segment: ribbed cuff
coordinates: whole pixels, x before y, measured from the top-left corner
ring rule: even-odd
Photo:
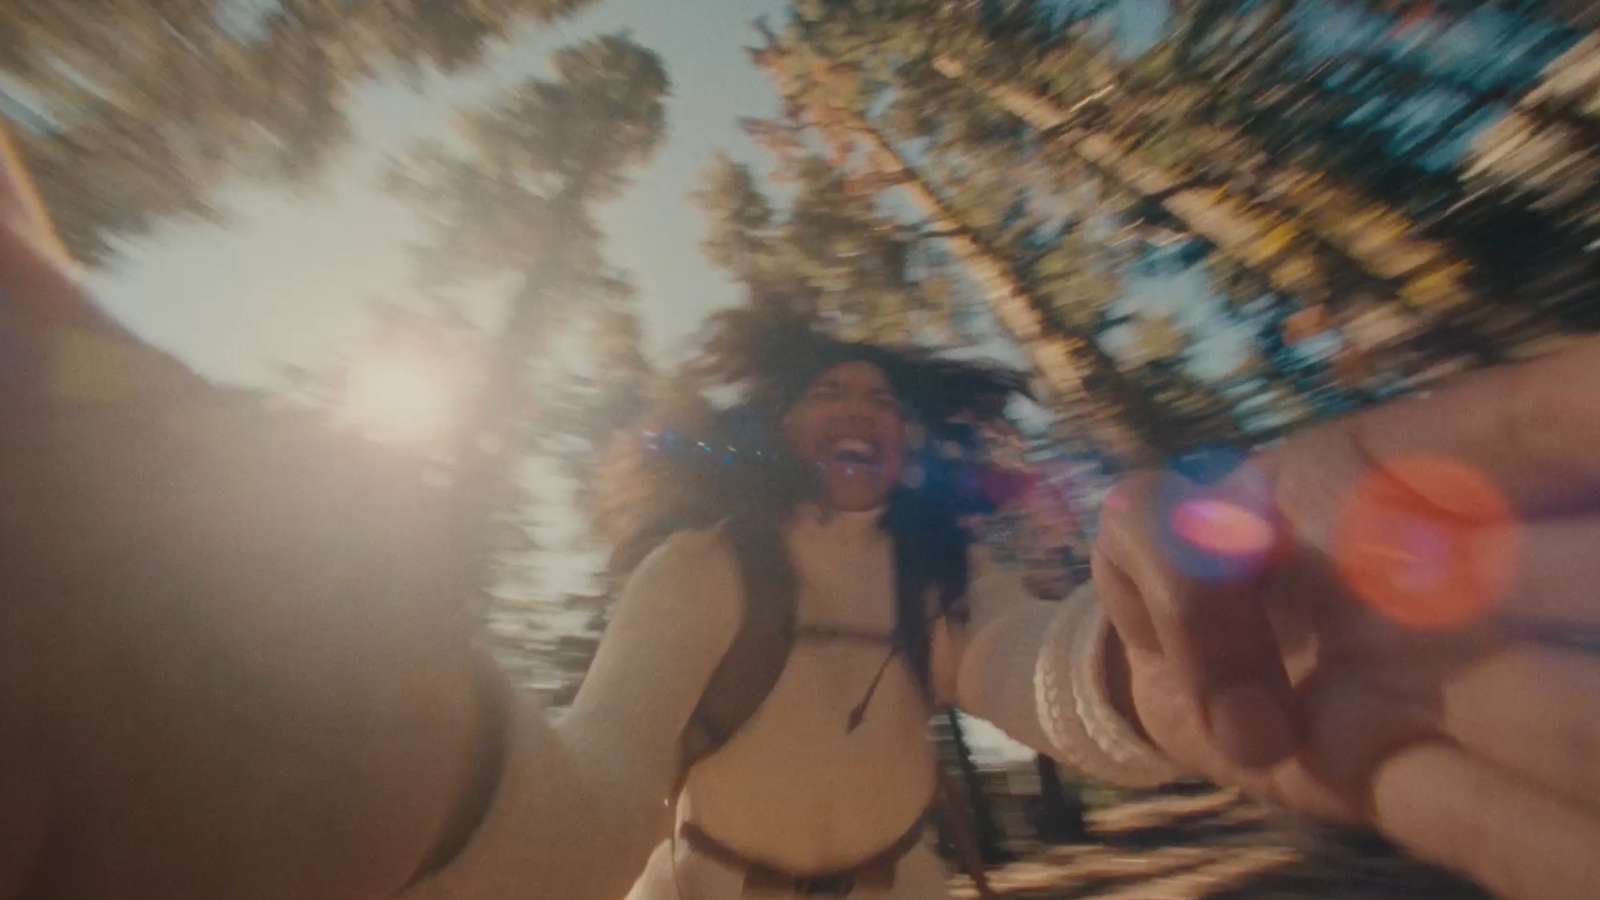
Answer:
[[[1105,678],[1105,650],[1110,628],[1090,585],[1084,585],[1063,601],[1046,634],[1035,672],[1035,689],[1041,726],[1062,760],[1094,778],[1127,787],[1149,787],[1173,781],[1183,772],[1133,730],[1112,705]]]

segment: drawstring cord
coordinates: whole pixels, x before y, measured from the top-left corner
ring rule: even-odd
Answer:
[[[848,717],[846,733],[851,735],[859,728],[884,676],[892,662],[904,649],[904,635],[895,638],[889,651],[870,682],[862,699],[851,711]],[[943,610],[930,617],[922,623],[921,634],[931,635],[931,628],[941,620],[950,617],[951,611]],[[925,692],[932,693],[928,684],[922,684]]]
[[[901,648],[898,641],[889,651],[870,683],[863,698],[850,712],[847,723],[847,734],[854,733],[863,722],[867,708],[870,704],[882,679],[896,656],[900,653]]]

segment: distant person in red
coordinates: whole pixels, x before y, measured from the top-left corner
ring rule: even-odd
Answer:
[[[98,311],[73,275],[20,168],[9,158],[0,174],[0,669],[0,896],[3,900],[450,897],[534,896],[584,900],[622,897],[644,864],[650,841],[618,842],[636,819],[665,819],[664,793],[640,794],[631,785],[671,782],[676,748],[631,744],[628,712],[551,724],[484,662],[474,622],[454,597],[461,577],[444,496],[405,466],[219,391],[126,336]],[[1101,749],[1208,776],[1305,811],[1359,820],[1513,900],[1580,900],[1600,881],[1600,662],[1588,642],[1600,622],[1600,343],[1590,340],[1535,364],[1478,374],[1444,391],[1310,430],[1219,481],[1195,484],[1170,473],[1135,476],[1112,494],[1094,555],[1094,590],[1110,624],[1071,664],[1116,713]],[[1205,523],[1233,523],[1220,538]]]

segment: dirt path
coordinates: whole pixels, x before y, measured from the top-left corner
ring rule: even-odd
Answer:
[[[1004,900],[1293,900],[1304,897],[1334,900],[1485,900],[1484,894],[1432,868],[1408,859],[1377,839],[1303,822],[1241,798],[1235,792],[1220,791],[1191,796],[1164,797],[1121,804],[1090,813],[1090,826],[1099,843],[1060,846],[1018,845],[1019,861],[991,871],[991,887]],[[961,877],[954,886],[958,897],[975,897],[970,881]]]

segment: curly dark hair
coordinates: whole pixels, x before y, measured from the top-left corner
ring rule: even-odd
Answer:
[[[942,359],[921,348],[897,348],[839,340],[794,316],[735,309],[712,318],[705,333],[702,352],[689,363],[646,421],[613,443],[601,462],[595,498],[598,525],[613,547],[613,572],[626,573],[672,532],[724,523],[753,602],[764,592],[796,590],[794,571],[783,544],[781,528],[816,488],[813,476],[789,454],[781,428],[782,418],[819,376],[841,363],[861,361],[881,369],[910,421],[929,427],[952,421],[981,422],[1002,418],[1010,397],[1027,394],[1025,377],[1014,371],[979,363]],[[956,610],[967,586],[966,551],[969,542],[953,504],[926,491],[900,486],[890,493],[881,525],[894,540],[901,647],[919,673],[927,670],[924,599],[936,585],[942,613]]]

